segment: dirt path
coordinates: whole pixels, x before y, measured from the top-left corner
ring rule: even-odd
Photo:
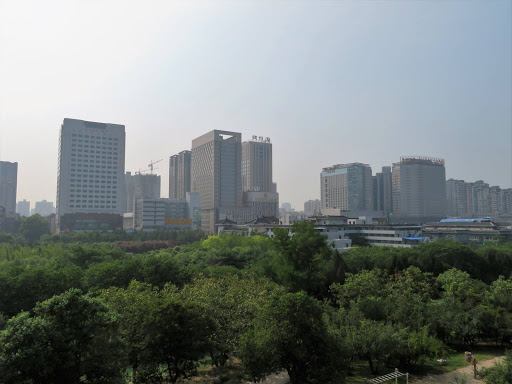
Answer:
[[[287,373],[283,372],[279,374],[272,375],[268,377],[260,383],[263,384],[289,384],[289,377]],[[246,383],[249,384],[255,384],[253,383]]]
[[[455,378],[462,379],[465,375],[468,384],[484,384],[484,382],[480,380],[474,379],[473,374],[473,368],[471,365],[466,367],[447,373],[439,375],[433,375],[424,377],[420,380],[412,382],[415,384],[455,384]],[[477,364],[477,369],[484,367],[489,367],[493,366],[495,362],[498,362],[504,359],[504,356],[500,357],[497,357],[493,359],[483,361]]]

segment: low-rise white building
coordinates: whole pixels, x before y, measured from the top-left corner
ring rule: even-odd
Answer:
[[[373,218],[363,217],[356,219],[352,219],[342,216],[317,216],[308,219],[315,224],[315,229],[327,237],[328,242],[337,250],[341,251],[352,248],[352,236],[357,235],[361,236],[367,241],[370,246],[412,247],[429,241],[422,236],[421,226],[409,225],[404,226],[384,224],[372,224]],[[265,234],[272,238],[273,234],[275,228],[283,228],[289,230],[293,227],[289,224],[283,225],[264,218],[241,226],[227,220],[217,223],[217,233],[235,233],[248,235]]]

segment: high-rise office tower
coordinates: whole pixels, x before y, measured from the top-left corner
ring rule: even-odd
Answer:
[[[252,192],[273,192],[272,167],[272,145],[270,139],[261,137],[253,136],[251,141],[242,142],[242,185],[243,191]]]
[[[123,204],[125,213],[129,213],[134,212],[134,209],[137,199],[159,199],[161,196],[161,178],[159,175],[151,174],[146,174],[136,173],[132,176],[131,172],[126,172],[124,178],[125,198]]]
[[[373,210],[373,205],[372,201],[373,195],[372,170],[368,164],[355,163],[349,164],[339,164],[331,167],[323,168],[321,175],[321,193],[322,209],[334,208],[344,210]]]
[[[19,201],[16,206],[16,213],[23,217],[29,217],[30,215],[30,201],[28,201],[24,199],[23,201]]]
[[[57,195],[57,218],[59,230],[64,231],[91,229],[109,229],[113,226],[118,227],[118,223],[122,224],[124,188],[125,152],[125,127],[121,125],[93,122],[66,118],[61,126],[59,146],[59,161]]]
[[[191,190],[200,194],[202,206],[202,229],[209,233],[214,233],[215,225],[219,217],[219,208],[241,207],[243,193],[242,189],[241,168],[241,133],[214,130],[192,140],[191,167]]]
[[[169,198],[184,200],[186,199],[186,194],[191,191],[191,151],[185,150],[176,155],[171,156],[169,160]]]
[[[15,215],[16,211],[16,204],[17,182],[18,162],[12,162],[0,161],[0,206],[5,207],[5,213],[6,217],[11,217]]]
[[[387,214],[392,213],[392,178],[391,167],[387,166],[382,167],[382,172],[376,174],[373,178],[373,198],[374,210],[378,211],[382,211]]]
[[[411,218],[429,218],[446,217],[446,190],[445,167],[444,160],[425,157],[402,157],[400,163],[394,164],[393,172],[399,172],[400,186],[398,191],[400,204],[400,216]]]

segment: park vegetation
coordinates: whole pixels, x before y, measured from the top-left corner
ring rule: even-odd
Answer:
[[[512,341],[512,244],[504,242],[473,249],[454,241],[441,241],[412,248],[357,247],[343,253],[336,252],[308,222],[293,225],[293,234],[277,229],[274,237],[225,235],[205,237],[199,233],[99,233],[51,235],[37,228],[43,221],[21,225],[18,234],[0,234],[0,384],[102,383],[176,383],[194,375],[205,366],[224,367],[235,362],[243,367],[246,380],[260,380],[274,373],[287,371],[292,384],[343,383],[353,372],[355,365],[364,362],[375,376],[395,367],[413,371],[432,360],[446,357],[455,349],[472,347],[480,343],[508,347]],[[503,364],[482,373],[498,382],[501,375],[510,375],[510,357]]]

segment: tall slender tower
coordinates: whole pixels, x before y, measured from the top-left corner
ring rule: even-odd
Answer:
[[[169,198],[185,200],[187,192],[191,192],[191,151],[185,150],[176,155],[171,156],[169,160]]]
[[[382,211],[388,214],[392,213],[392,178],[391,167],[387,166],[384,166],[381,173],[377,173],[373,178],[374,183],[373,188],[374,192],[373,197],[374,210],[378,211]]]
[[[16,204],[17,182],[18,162],[10,162],[0,161],[0,206],[5,209],[6,216],[13,216],[16,212]]]

